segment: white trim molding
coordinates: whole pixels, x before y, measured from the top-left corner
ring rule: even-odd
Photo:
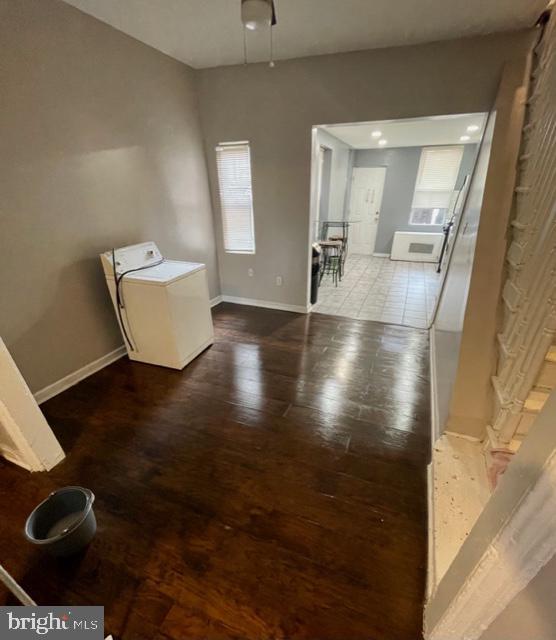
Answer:
[[[35,401],[40,404],[55,396],[76,384],[105,367],[111,364],[127,353],[124,344],[111,352],[71,373],[66,376],[34,393]]]
[[[482,634],[515,597],[553,556],[556,549],[556,467],[556,452],[552,452],[538,480],[524,496],[511,515],[491,541],[452,602],[438,622],[426,637],[430,640],[478,640]]]
[[[4,445],[1,450],[1,455],[9,461],[30,471],[40,471],[45,470],[45,466],[40,459],[37,453],[29,443],[22,433],[20,428],[4,403],[0,400],[0,423],[12,442],[13,446]],[[58,461],[61,449],[54,451],[54,456],[56,460],[52,465],[53,467]],[[45,419],[41,415],[39,419]]]
[[[223,301],[223,296],[221,295],[217,295],[217,296],[211,299],[210,300],[210,306],[211,308],[218,305],[219,304]]]
[[[427,543],[427,565],[426,588],[426,599],[429,600],[436,584],[436,570],[435,553],[434,548],[435,544],[434,493],[434,483],[433,464],[432,460],[427,467],[427,524],[428,530]]]
[[[0,454],[12,462],[32,471],[50,470],[64,458],[64,453],[31,392],[4,343],[0,337],[0,423],[3,433],[0,449]]]
[[[279,310],[305,314],[308,313],[308,307],[303,305],[293,305],[285,303],[238,297],[226,295],[222,295],[222,301],[235,304],[259,307],[263,308]]]
[[[435,332],[434,324],[429,330],[430,383],[430,395],[431,417],[431,456],[434,449],[434,445],[436,441],[440,436],[440,431],[438,401],[438,386],[436,364],[436,355]]]

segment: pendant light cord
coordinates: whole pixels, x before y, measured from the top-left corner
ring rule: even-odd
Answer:
[[[270,50],[269,63],[269,67],[273,68],[275,65],[273,57],[273,29],[272,22],[269,27],[270,35]]]
[[[244,25],[243,30],[243,41],[244,61],[244,65],[247,65],[247,51],[246,32],[246,28]]]

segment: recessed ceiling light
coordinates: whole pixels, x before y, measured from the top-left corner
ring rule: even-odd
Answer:
[[[386,139],[382,139],[378,141],[378,143],[381,147],[382,146],[386,145],[388,141]]]
[[[467,131],[470,132],[475,132],[479,130],[481,128],[477,125],[471,125],[467,127]]]
[[[372,130],[371,136],[374,138],[380,138],[382,134],[382,132],[378,130],[374,130],[373,132]]]
[[[460,141],[465,141],[463,142],[470,140],[470,136],[466,135],[464,135],[460,137]]]

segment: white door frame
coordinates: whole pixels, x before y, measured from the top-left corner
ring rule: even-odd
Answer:
[[[517,454],[500,480],[499,484],[448,570],[426,604],[425,615],[425,640],[478,640],[482,634],[538,572],[556,553],[556,434],[554,427],[556,419],[556,392],[552,392]]]
[[[322,145],[319,145],[317,152],[316,183],[316,206],[315,235],[318,235],[318,228],[320,224],[320,213],[322,193],[322,183],[324,159],[324,149]]]
[[[371,244],[369,255],[373,255],[375,252],[378,229],[384,194],[384,187],[386,180],[387,166],[374,166],[372,167],[353,167],[350,180],[351,184],[348,206],[347,221],[351,221],[352,198],[353,194],[353,184],[355,179],[356,171],[361,170],[382,170],[384,178],[382,187],[381,200],[378,210],[378,215],[375,216],[376,224],[375,232]],[[353,251],[353,239],[350,233],[350,245]]]
[[[322,187],[324,163],[326,151],[333,152],[331,148],[319,142],[317,151],[316,182],[316,208],[315,233],[318,239],[320,223],[320,215],[322,196]]]
[[[0,453],[8,460],[31,471],[50,470],[65,457],[62,449],[4,343],[0,337],[0,432],[10,441],[0,442]]]

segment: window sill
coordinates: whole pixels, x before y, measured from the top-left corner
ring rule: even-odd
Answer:
[[[434,224],[432,223],[411,223],[410,221],[409,226],[414,227],[443,227],[445,223]]]

